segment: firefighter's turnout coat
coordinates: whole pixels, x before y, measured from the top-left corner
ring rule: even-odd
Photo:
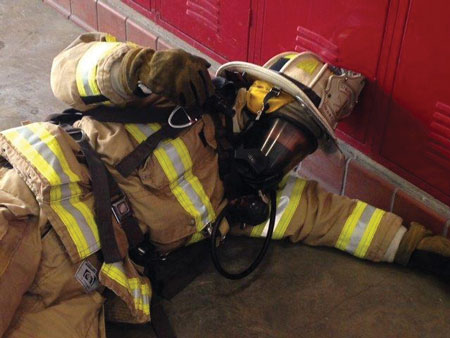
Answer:
[[[150,321],[151,282],[141,274],[126,254],[122,262],[103,263],[98,229],[93,211],[94,205],[89,172],[80,155],[80,145],[58,125],[40,121],[0,132],[1,169],[0,175],[0,334],[23,337],[89,337],[104,336],[104,294],[106,288],[116,294],[132,323]],[[219,176],[214,124],[210,116],[206,113],[198,122],[174,139],[162,142],[140,168],[124,179],[115,169],[115,165],[150,135],[160,128],[160,124],[103,123],[85,116],[74,125],[83,130],[128,199],[140,228],[160,251],[168,251],[204,239],[202,230],[213,221],[224,206],[224,188]],[[277,195],[278,208],[274,233],[274,239],[287,238],[293,242],[336,247],[360,258],[375,261],[392,260],[392,243],[402,226],[399,217],[359,201],[326,192],[314,182],[289,174],[281,182]],[[86,110],[100,104],[120,106],[132,102],[143,102],[141,98],[126,95],[115,77],[118,63],[132,44],[119,43],[106,34],[84,34],[55,58],[51,76],[53,94],[69,105],[80,110]],[[126,253],[128,246],[126,236],[117,222],[113,222],[115,236],[121,252]],[[248,230],[248,235],[258,237],[267,235],[267,222]]]

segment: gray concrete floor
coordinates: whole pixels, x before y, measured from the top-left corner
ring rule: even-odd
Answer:
[[[241,281],[228,281],[219,276],[211,267],[171,301],[165,301],[165,308],[179,337],[400,337],[450,337],[450,287],[430,276],[387,264],[374,264],[361,261],[332,249],[309,247],[284,243],[274,243],[261,269],[248,279]],[[37,121],[52,113],[66,108],[52,96],[49,83],[49,74],[52,58],[78,35],[82,30],[39,1],[33,0],[0,1],[0,129],[16,126],[23,120]],[[153,336],[146,327],[126,327],[108,325],[108,337],[136,337]],[[254,246],[255,242],[244,240],[244,244]]]

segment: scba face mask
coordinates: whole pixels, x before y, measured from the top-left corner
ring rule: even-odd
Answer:
[[[247,128],[241,137],[241,142],[237,147],[234,154],[234,158],[237,169],[244,182],[254,189],[267,191],[271,189],[275,189],[281,179],[302,160],[317,149],[318,141],[322,134],[320,127],[307,117],[307,113],[298,111],[301,107],[294,104],[286,104],[292,101],[291,97],[284,94],[278,89],[260,81],[256,81],[247,92],[247,110],[251,116]],[[255,99],[263,102],[260,109],[256,111]]]
[[[234,158],[237,169],[244,182],[253,188],[259,190],[268,190],[275,187],[284,175],[292,169],[303,159],[317,148],[317,142],[315,138],[306,128],[297,126],[283,117],[277,116],[272,116],[264,118],[253,124],[247,132],[242,144],[236,149]]]

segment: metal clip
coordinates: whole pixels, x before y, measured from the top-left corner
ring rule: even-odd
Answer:
[[[206,238],[210,237],[212,233],[212,223],[208,223],[201,231],[202,235]]]
[[[130,216],[131,216],[132,211],[129,203],[128,200],[125,195],[121,195],[118,199],[112,202],[111,201],[111,206],[112,212],[115,218],[119,224],[122,224],[122,221],[126,218]]]
[[[199,120],[197,118],[193,118],[186,112],[185,108],[181,106],[177,106],[171,113],[168,119],[168,123],[172,128],[179,129],[186,128],[191,126]],[[181,110],[185,114],[189,122],[185,124],[179,125],[172,123],[172,120],[177,112]]]
[[[87,136],[85,132],[81,129],[77,128],[72,128],[72,127],[70,128],[64,129],[66,133],[70,135],[77,143],[87,140]]]

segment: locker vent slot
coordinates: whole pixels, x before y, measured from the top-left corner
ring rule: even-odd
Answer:
[[[187,0],[186,3],[186,15],[190,16],[198,22],[207,27],[216,33],[220,32],[219,31],[220,23],[219,17],[220,11],[220,0]]]
[[[305,50],[311,51],[321,55],[329,62],[333,63],[337,63],[339,60],[339,47],[321,35],[302,26],[298,26],[295,47],[295,51],[301,52]]]
[[[441,102],[437,102],[435,107],[436,109],[433,114],[431,122],[429,126],[429,130],[426,154],[431,160],[450,170],[450,106]]]

